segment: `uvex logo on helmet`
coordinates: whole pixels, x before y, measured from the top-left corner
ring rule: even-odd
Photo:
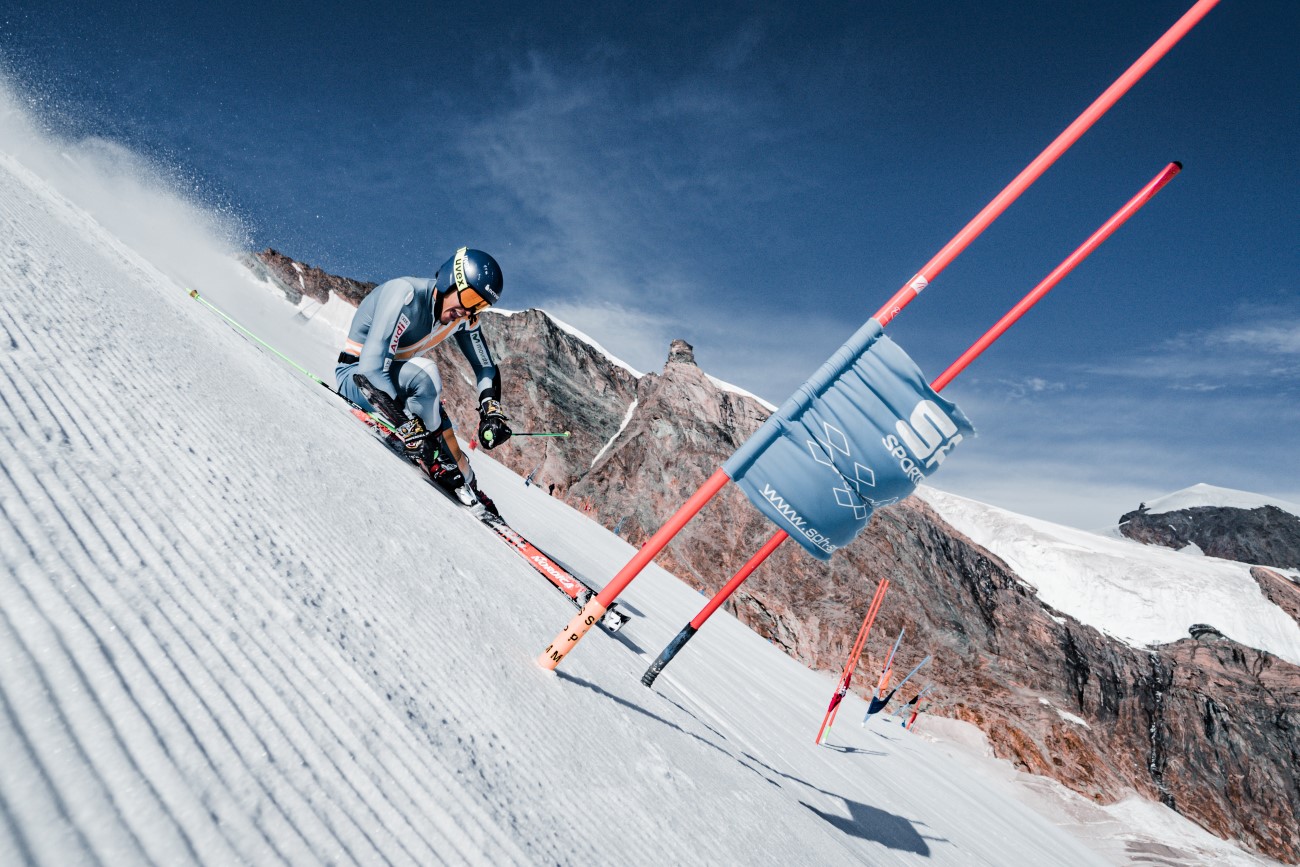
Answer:
[[[462,247],[438,270],[435,280],[437,290],[442,293],[453,289],[460,293],[462,304],[473,311],[498,303],[503,287],[503,276],[499,265],[492,256],[480,250]]]

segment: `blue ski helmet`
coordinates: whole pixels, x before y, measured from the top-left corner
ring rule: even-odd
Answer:
[[[461,304],[472,313],[476,313],[498,302],[503,286],[503,276],[499,265],[491,255],[479,250],[462,247],[440,267],[435,276],[435,287],[440,294],[455,289],[459,293]]]

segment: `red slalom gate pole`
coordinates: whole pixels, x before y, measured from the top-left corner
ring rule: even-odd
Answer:
[[[1176,161],[1169,164],[1055,269],[946,370],[930,384],[936,392],[940,391],[1067,275],[1164,187],[1183,167]],[[711,615],[789,535],[779,530],[768,542],[710,601],[706,606],[660,655],[643,676],[642,683],[649,687],[668,663]]]
[[[784,531],[778,531],[732,578],[710,601],[668,644],[643,675],[642,684],[648,687],[652,686],[659,673],[694,635],[699,628],[750,575],[789,535]]]
[[[1034,182],[1217,4],[1220,0],[1200,0],[1191,8],[1000,193],[873,316],[882,326],[886,325]],[[593,598],[537,658],[537,665],[553,671],[626,587],[681,528],[685,526],[730,479],[719,468],[651,539],[646,548],[657,541],[657,547],[644,558],[639,554],[624,567],[597,597]]]
[[[537,658],[537,665],[553,671],[577,643],[604,614],[615,599],[667,544],[730,479],[720,467],[696,492],[642,547],[609,583],[578,612],[565,628]]]
[[[940,391],[1054,287],[1081,262],[1094,251],[1135,213],[1156,195],[1182,168],[1182,164],[1176,161],[1169,164],[1039,284],[1006,314],[931,384],[933,389]]]
[[[1220,0],[1199,0],[1072,123],[875,314],[874,318],[884,327],[1000,215],[1103,115],[1216,5]]]
[[[842,674],[836,691],[832,698],[815,740],[818,745],[832,726],[844,697],[847,693],[851,680],[852,674],[863,651],[871,629],[889,586],[889,579],[883,579],[875,594]]]

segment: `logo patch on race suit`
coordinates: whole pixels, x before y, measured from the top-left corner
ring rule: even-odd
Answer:
[[[396,354],[399,343],[401,337],[409,326],[410,321],[405,314],[401,314],[388,348],[390,354]]]

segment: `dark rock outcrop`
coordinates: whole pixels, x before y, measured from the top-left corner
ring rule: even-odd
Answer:
[[[1300,518],[1275,506],[1269,505],[1252,509],[1212,506],[1203,506],[1155,514],[1141,509],[1122,515],[1119,529],[1126,537],[1141,542],[1179,549],[1194,543],[1205,555],[1258,565],[1300,569]]]
[[[683,364],[695,364],[693,346],[681,339],[675,339],[670,343],[668,362],[670,364],[676,363]]]

